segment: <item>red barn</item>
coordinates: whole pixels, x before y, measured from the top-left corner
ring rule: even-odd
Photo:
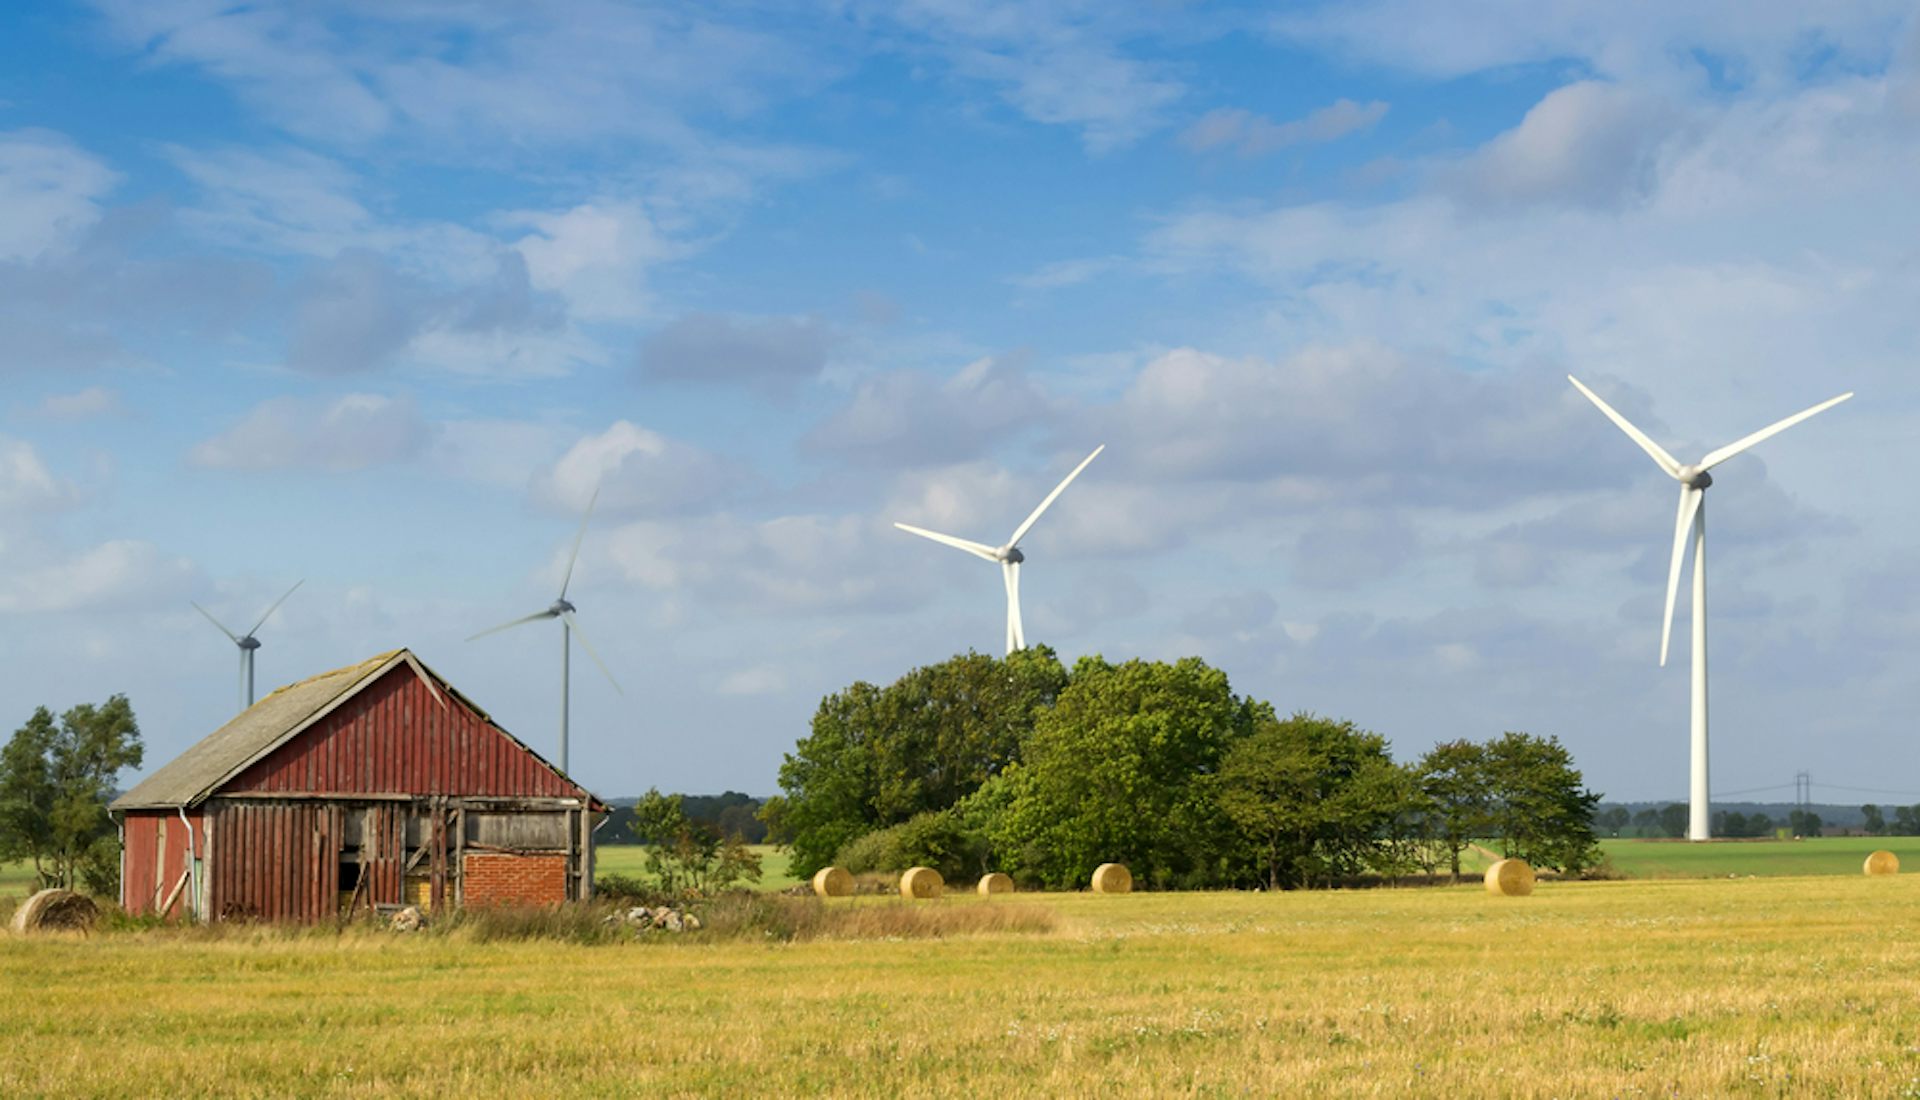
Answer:
[[[313,922],[398,905],[548,904],[592,896],[594,827],[609,808],[507,732],[404,649],[280,688],[180,755],[111,804],[122,832],[121,904],[128,912]]]

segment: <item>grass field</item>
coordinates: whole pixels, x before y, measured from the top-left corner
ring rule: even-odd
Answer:
[[[1601,843],[1616,872],[1631,878],[1652,878],[1790,875],[1860,875],[1866,855],[1881,848],[1895,853],[1907,871],[1920,871],[1920,837],[1832,837],[1803,840],[1718,841],[1701,845],[1682,841],[1606,840]]]
[[[1261,894],[1046,895],[1012,899],[1053,912],[1052,931],[915,940],[778,944],[665,937],[606,946],[258,930],[123,934],[29,940],[0,936],[0,1096],[401,1096],[829,1094],[870,1096],[978,1094],[1514,1096],[1920,1096],[1920,1000],[1912,996],[1920,943],[1911,933],[1920,875],[1544,884],[1530,899],[1493,899],[1477,887]],[[960,896],[920,906],[1007,905]]]
[[[638,875],[643,871],[646,849],[638,845],[602,845],[595,850],[596,874],[612,874]],[[798,881],[789,874],[789,853],[772,845],[753,845],[750,849],[761,856],[762,864],[762,877],[756,888],[766,890],[781,890],[793,885]]]

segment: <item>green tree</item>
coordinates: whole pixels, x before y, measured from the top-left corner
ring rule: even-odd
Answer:
[[[1619,836],[1620,832],[1629,825],[1631,818],[1629,811],[1625,807],[1615,806],[1599,814],[1595,821],[1598,827],[1606,830],[1610,836]]]
[[[1887,830],[1887,823],[1880,807],[1875,804],[1866,804],[1861,807],[1864,823],[1864,830],[1867,834],[1876,836],[1885,835]]]
[[[1632,823],[1638,834],[1643,837],[1655,834],[1661,831],[1661,815],[1659,810],[1652,808],[1648,808],[1633,814]]]
[[[682,795],[662,796],[657,789],[651,789],[637,801],[629,829],[647,847],[646,869],[664,891],[671,893],[711,894],[744,882],[758,882],[762,874],[761,858],[750,850],[739,835],[723,836],[712,826],[694,820],[687,815]]]
[[[143,752],[137,721],[125,695],[113,695],[103,705],[81,704],[56,718],[45,708],[38,708],[0,751],[0,859],[32,861],[41,885],[71,889],[79,885],[98,894],[117,894],[119,855],[115,827],[106,809],[121,769],[140,766]]]
[[[1117,666],[1089,656],[1079,661],[1053,706],[1041,712],[1021,762],[979,791],[974,802],[996,806],[987,830],[996,855],[1015,874],[1057,889],[1080,885],[1098,864],[1114,860],[1128,865],[1139,881],[1159,886],[1212,884],[1227,879],[1237,856],[1233,825],[1219,809],[1211,779],[1228,749],[1271,709],[1234,697],[1225,674],[1192,657],[1171,664],[1133,660]]]
[[[1811,811],[1796,809],[1789,812],[1788,825],[1793,834],[1798,837],[1819,837],[1824,824],[1818,814]]]
[[[1690,821],[1690,809],[1684,804],[1669,804],[1659,811],[1659,825],[1662,835],[1672,838],[1678,838],[1686,835]]]
[[[1484,836],[1491,827],[1491,786],[1484,747],[1466,739],[1438,744],[1417,762],[1415,769],[1428,806],[1429,833],[1447,856],[1452,877],[1457,881],[1460,876],[1460,857],[1476,836]]]
[[[1556,738],[1509,732],[1486,746],[1492,821],[1505,854],[1537,866],[1556,867],[1567,873],[1577,873],[1595,862],[1599,855],[1591,821],[1600,796],[1582,788],[1582,774],[1574,767],[1571,756]]]
[[[785,759],[779,774],[784,799],[761,814],[764,821],[777,825],[793,848],[793,872],[804,875],[828,864],[841,847],[864,834],[953,806],[1018,760],[1038,714],[1056,700],[1068,676],[1050,649],[1035,646],[1000,659],[973,653],[912,671],[884,689],[862,681],[822,700],[809,733]]]
[[[1249,735],[1233,743],[1221,761],[1217,780],[1218,804],[1257,853],[1262,877],[1270,888],[1286,886],[1308,887],[1354,874],[1383,857],[1387,840],[1404,840],[1404,830],[1392,828],[1416,792],[1407,774],[1391,762],[1385,739],[1345,722],[1302,713],[1280,722],[1267,713],[1258,716]]]

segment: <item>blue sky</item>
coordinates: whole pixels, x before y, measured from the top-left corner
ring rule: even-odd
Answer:
[[[158,765],[231,715],[234,654],[188,601],[243,628],[295,579],[307,582],[262,631],[262,689],[407,644],[534,746],[553,751],[559,637],[546,623],[467,643],[466,635],[550,601],[582,506],[603,485],[574,586],[582,623],[626,693],[575,659],[573,771],[596,791],[773,789],[776,769],[825,692],[1001,641],[1003,600],[991,567],[892,530],[895,519],[995,543],[1096,443],[1108,448],[1024,542],[1027,637],[1074,656],[1204,657],[1275,706],[1353,717],[1412,757],[1439,740],[1519,729],[1562,737],[1596,788],[1615,798],[1680,798],[1686,786],[1686,661],[1656,666],[1672,487],[1564,381],[1575,372],[1679,455],[1692,456],[1845,389],[1861,396],[1717,469],[1713,516],[1714,789],[1760,789],[1810,769],[1824,800],[1920,801],[1917,532],[1909,508],[1920,287],[1920,27],[1907,4],[1482,4],[1445,11],[1407,0],[1310,5],[923,2],[759,5],[119,2],[0,11],[0,701],[10,718],[127,691]]]

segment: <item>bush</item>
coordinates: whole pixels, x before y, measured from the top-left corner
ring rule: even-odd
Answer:
[[[844,845],[836,855],[836,863],[856,875],[874,873],[900,873],[913,866],[929,866],[951,881],[963,881],[988,872],[988,843],[951,809],[919,813],[903,823],[868,833]]]

